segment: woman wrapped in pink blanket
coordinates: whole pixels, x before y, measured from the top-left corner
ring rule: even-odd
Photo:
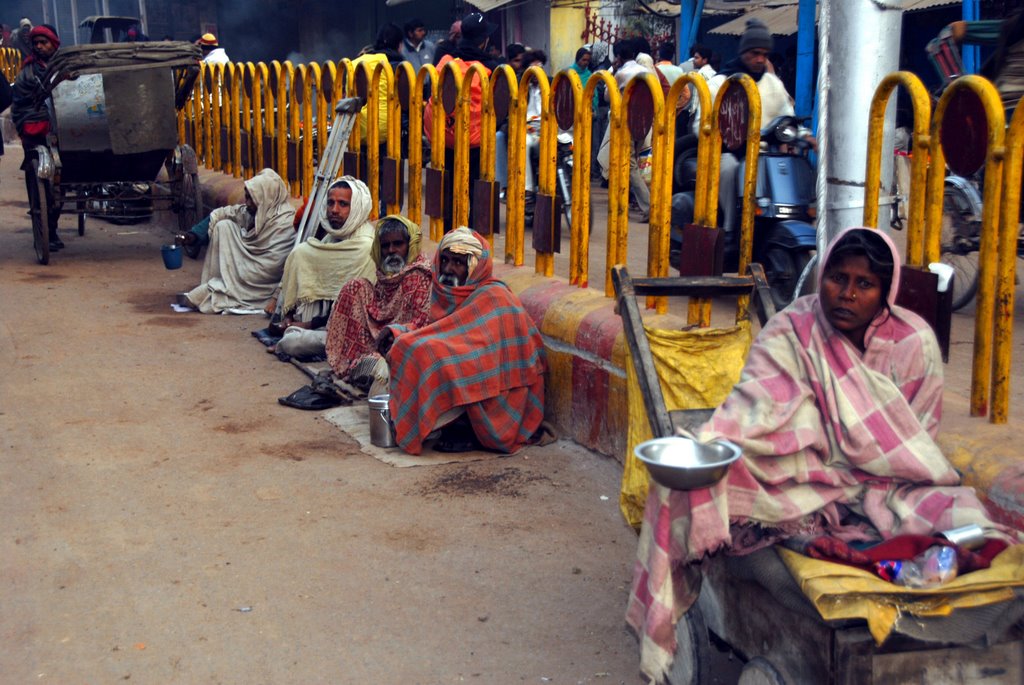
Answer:
[[[972,523],[980,524],[992,536],[1006,537],[1007,530],[991,522],[972,488],[959,486],[960,478],[934,442],[941,414],[942,362],[934,334],[923,318],[895,304],[900,274],[899,253],[887,236],[873,229],[851,227],[836,237],[826,253],[817,295],[801,297],[770,320],[755,341],[737,386],[699,433],[702,440],[724,437],[742,447],[743,455],[722,481],[710,488],[689,492],[673,491],[652,483],[644,514],[627,620],[641,640],[641,671],[652,681],[661,682],[670,668],[676,646],[674,623],[695,602],[700,586],[700,560],[719,550],[742,555],[789,537],[828,534],[849,542],[885,539],[902,534],[928,534]]]

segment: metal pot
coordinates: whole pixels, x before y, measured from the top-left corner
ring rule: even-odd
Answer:
[[[396,446],[393,425],[390,418],[389,401],[389,394],[381,394],[369,398],[369,417],[370,439],[374,446],[386,448]]]

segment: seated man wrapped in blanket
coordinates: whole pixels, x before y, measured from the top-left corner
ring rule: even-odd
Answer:
[[[221,313],[230,309],[260,309],[275,290],[294,240],[293,221],[295,211],[289,202],[288,187],[273,169],[264,169],[244,183],[246,203],[217,208],[208,217],[179,238],[191,256],[197,256],[202,245],[209,244],[205,259],[200,284],[179,298],[179,304],[196,309],[203,313]]]
[[[375,233],[375,227],[369,220],[372,199],[368,187],[361,181],[350,176],[343,176],[331,184],[317,219],[324,234],[323,238],[312,237],[295,247],[287,258],[277,300],[280,320],[275,327],[285,333],[276,350],[294,356],[323,355],[326,336],[325,327],[341,287],[350,280],[360,278],[375,282],[377,269],[370,255]]]
[[[336,377],[373,396],[388,392],[389,374],[387,364],[376,348],[376,341],[385,326],[394,323],[417,329],[427,323],[430,309],[431,264],[426,255],[420,252],[421,234],[419,225],[400,215],[390,215],[377,222],[376,235],[370,253],[376,266],[376,284],[364,278],[352,279],[342,287],[327,325],[326,338],[326,356]]]
[[[847,542],[870,542],[905,534],[930,534],[969,524],[980,524],[989,536],[1015,541],[1012,531],[992,522],[972,488],[959,486],[960,477],[934,442],[940,418],[943,382],[940,352],[932,330],[921,317],[895,304],[900,274],[899,253],[882,231],[851,227],[835,238],[827,252],[817,294],[802,297],[770,319],[755,341],[737,385],[699,433],[700,439],[726,438],[741,447],[743,454],[722,481],[707,489],[674,492],[652,482],[644,513],[626,620],[641,639],[641,671],[654,682],[662,682],[671,666],[676,645],[674,623],[696,601],[701,581],[700,561],[712,553],[748,554],[785,538],[828,535]]]
[[[462,226],[443,237],[434,258],[429,321],[420,328],[391,324],[381,335],[377,347],[385,354],[390,370],[390,410],[399,447],[411,454],[420,454],[425,440],[439,430],[434,448],[441,451],[467,451],[480,448],[511,454],[532,440],[538,432],[544,415],[544,363],[540,335],[521,303],[502,281],[493,278],[491,246],[481,235]]]

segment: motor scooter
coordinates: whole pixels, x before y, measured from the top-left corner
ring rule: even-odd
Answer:
[[[800,277],[814,256],[816,249],[816,230],[812,222],[816,215],[816,172],[807,155],[812,145],[806,139],[809,133],[795,117],[784,116],[775,119],[762,131],[756,185],[753,261],[761,263],[765,270],[777,307],[783,308],[804,292],[798,292]],[[695,136],[685,136],[678,141],[674,172],[674,189],[671,218],[672,236],[670,259],[672,264],[678,265],[682,248],[682,228],[692,222],[697,170]],[[738,259],[739,222],[742,211],[736,211],[736,226],[722,226],[727,235],[725,260],[726,270],[735,270]],[[745,163],[741,162],[737,169],[737,205],[741,207]],[[802,290],[808,291],[806,278]]]
[[[565,219],[566,235],[570,235],[572,230],[572,180],[574,172],[574,161],[573,157],[574,145],[571,131],[563,131],[558,132],[556,152],[556,183],[555,192],[561,212]],[[532,192],[528,192],[526,202],[526,219],[525,224],[528,228],[532,228],[535,198]],[[538,147],[529,147],[528,163],[532,165],[533,176],[538,179]],[[591,226],[593,219],[593,205],[590,209]]]

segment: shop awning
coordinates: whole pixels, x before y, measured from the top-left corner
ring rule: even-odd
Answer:
[[[779,2],[769,6],[759,7],[739,16],[732,20],[710,30],[710,34],[739,36],[743,34],[748,19],[758,19],[765,23],[771,33],[778,36],[787,36],[797,33],[798,15],[798,0],[792,0],[792,2]],[[959,4],[960,0],[903,0],[903,8],[905,12],[920,11],[942,6]]]

